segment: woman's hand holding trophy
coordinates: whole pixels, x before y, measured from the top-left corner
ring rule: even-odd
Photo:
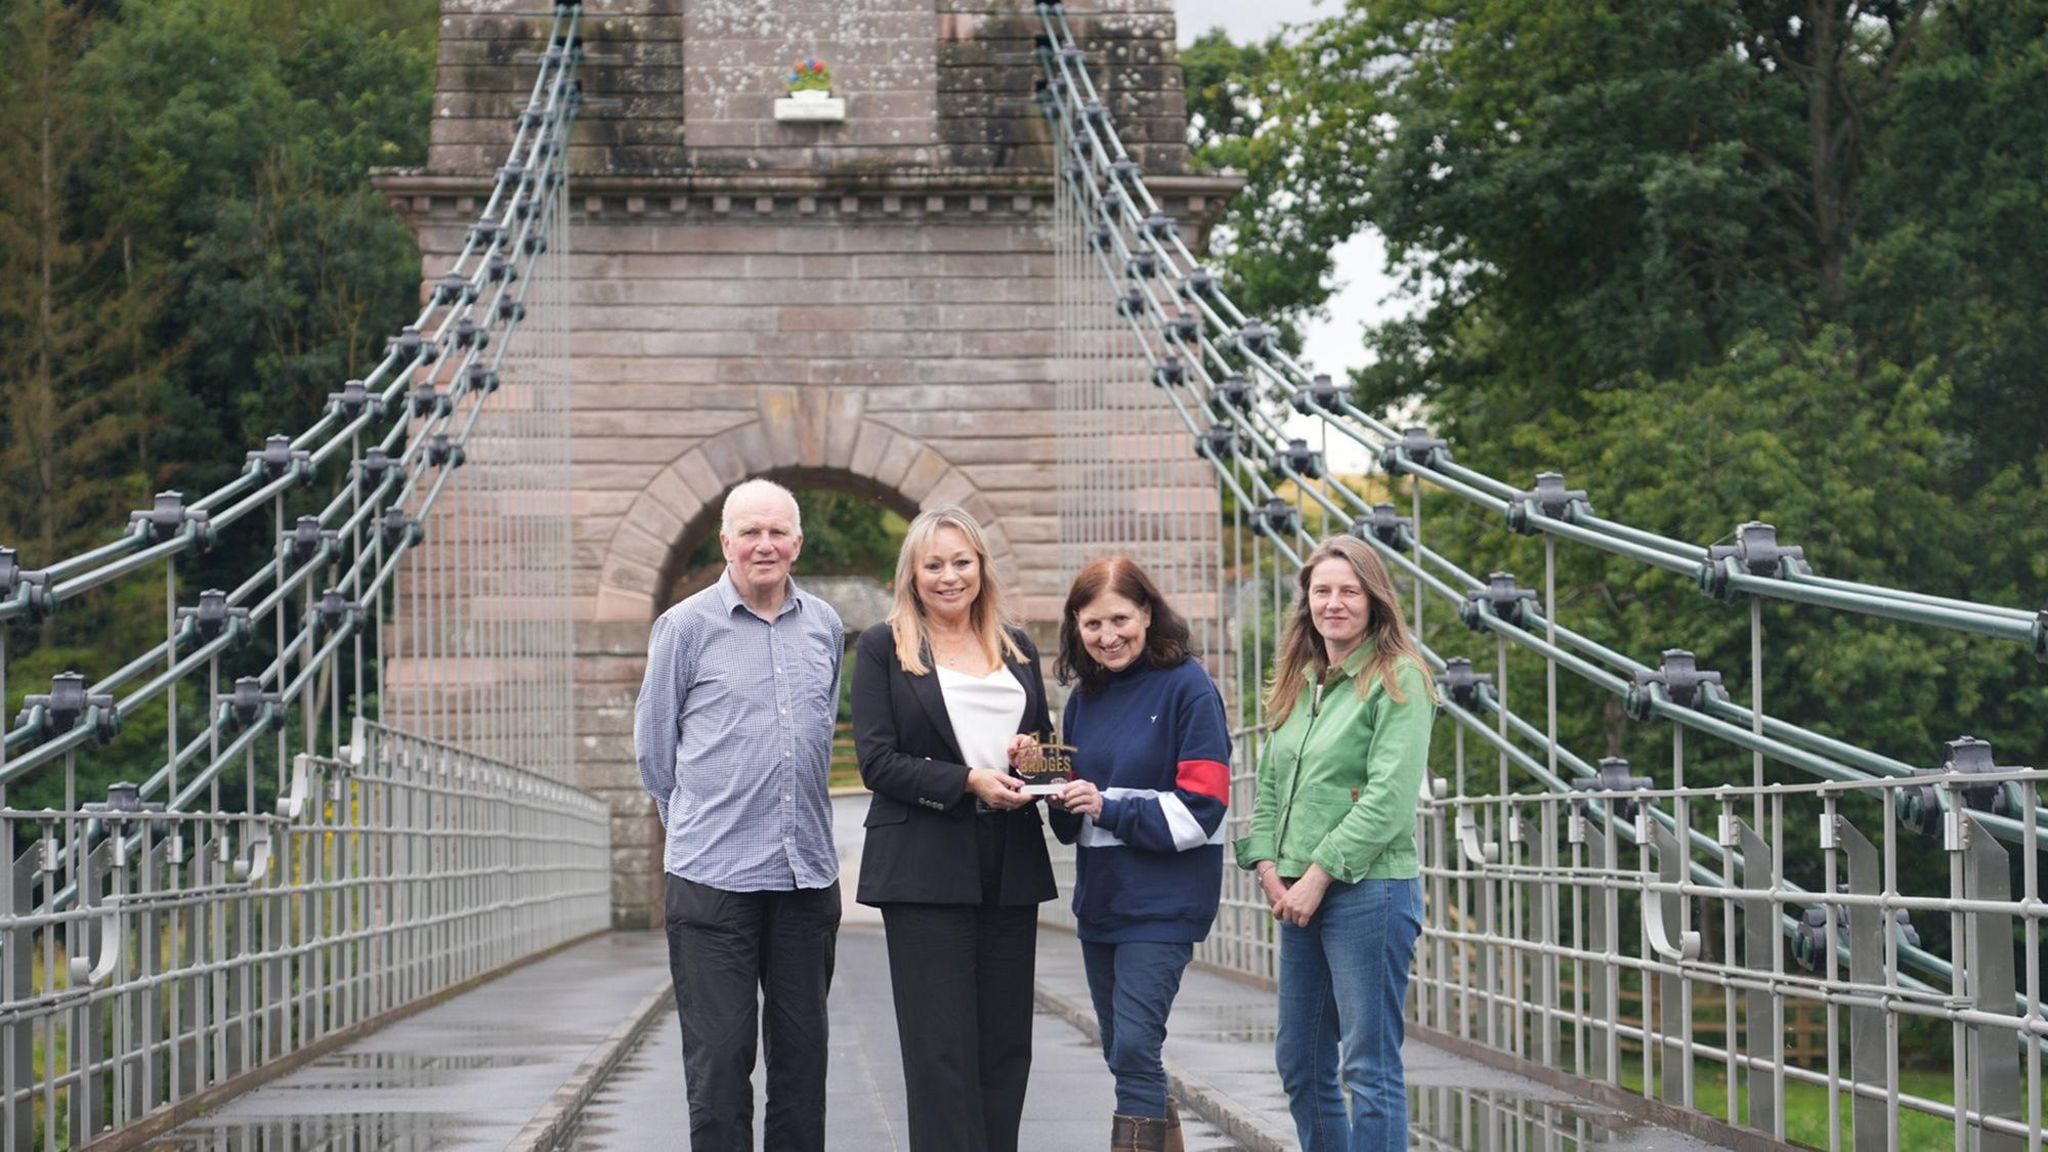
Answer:
[[[1100,816],[1102,801],[1099,790],[1091,783],[1076,776],[1073,766],[1075,748],[1060,743],[1044,744],[1029,734],[1020,734],[1012,740],[1009,750],[1012,769],[1025,781],[1021,791],[1026,795],[1042,797],[1067,811],[1086,816]]]

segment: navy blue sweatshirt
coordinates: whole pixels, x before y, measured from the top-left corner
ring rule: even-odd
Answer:
[[[1076,774],[1096,785],[1105,795],[1100,819],[1074,816],[1052,806],[1046,812],[1059,840],[1078,845],[1073,904],[1081,940],[1100,942],[1198,942],[1207,936],[1219,904],[1224,837],[1223,824],[1230,788],[1230,743],[1220,693],[1200,664],[1191,658],[1172,668],[1157,668],[1142,656],[1095,693],[1077,690],[1065,705],[1062,740],[1074,746]]]

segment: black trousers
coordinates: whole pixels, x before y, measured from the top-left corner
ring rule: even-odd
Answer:
[[[993,897],[999,886],[1000,824],[982,816],[983,901],[980,905],[881,904],[905,1078],[911,1152],[1015,1152],[1030,1069],[1037,905],[1001,907]]]
[[[766,1045],[767,1102],[763,1146],[769,1152],[820,1152],[824,1149],[828,1032],[827,1001],[841,911],[839,887],[766,892],[728,892],[670,875],[666,875],[665,904],[666,931],[682,1036],[692,1152],[752,1152],[753,1071],[757,1034]]]

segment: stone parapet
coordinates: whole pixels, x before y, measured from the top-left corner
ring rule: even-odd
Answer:
[[[571,146],[572,172],[582,175],[771,169],[875,174],[911,168],[963,168],[1044,172],[1052,166],[1048,129],[1032,96],[1040,71],[1033,44],[1041,26],[1033,4],[1009,0],[592,0],[582,25],[585,110]],[[533,4],[508,0],[443,0],[429,172],[485,175],[501,161],[548,27]],[[1098,84],[1128,148],[1150,171],[1168,174],[1186,171],[1185,108],[1170,0],[1114,0],[1066,5],[1080,41],[1092,54]],[[778,123],[771,110],[796,59],[822,58],[832,69],[833,93],[848,102],[844,122]]]

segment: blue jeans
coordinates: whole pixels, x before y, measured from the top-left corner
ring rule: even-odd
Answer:
[[[1105,1059],[1115,1081],[1117,1114],[1159,1118],[1167,1116],[1168,1089],[1162,1056],[1167,1020],[1184,971],[1192,957],[1192,943],[1103,943],[1082,941],[1083,956]]]
[[[1306,928],[1281,923],[1278,1029],[1275,1058],[1303,1152],[1405,1152],[1408,1110],[1401,1050],[1404,1034],[1403,1012],[1410,965],[1420,929],[1422,905],[1420,880],[1367,880],[1355,884],[1333,883]],[[1351,1106],[1348,1116],[1343,1090],[1349,1090]]]

